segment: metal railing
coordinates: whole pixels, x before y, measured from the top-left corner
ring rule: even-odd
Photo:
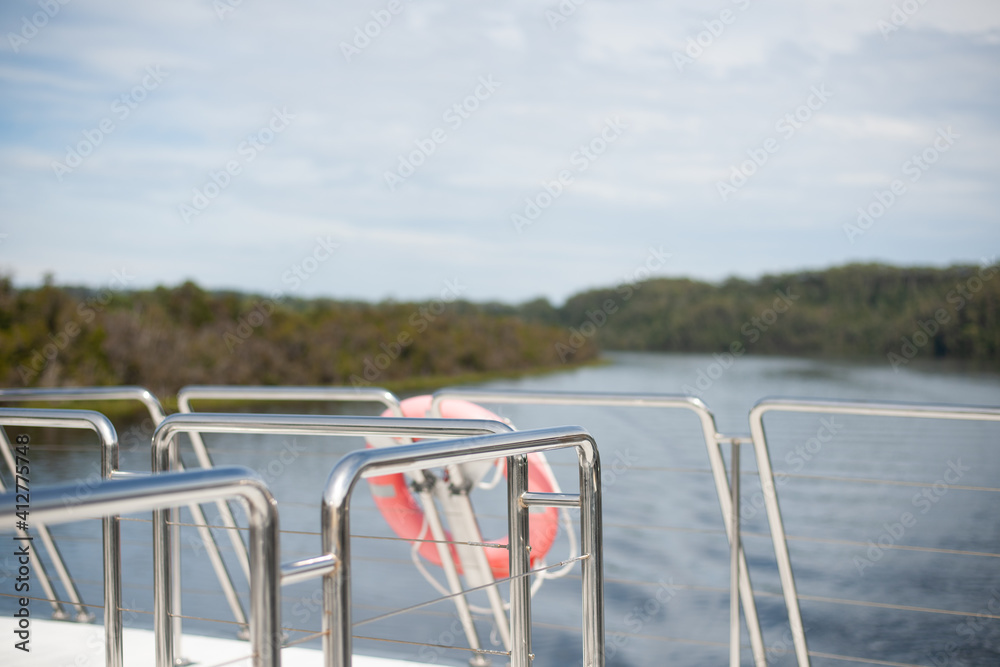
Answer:
[[[47,527],[43,524],[38,524],[35,529],[52,562],[57,575],[65,590],[70,603],[76,610],[75,622],[89,623],[95,616],[86,610],[76,584],[71,577],[56,543]],[[66,621],[69,617],[53,586],[51,578],[40,559],[37,564],[37,577],[52,607],[52,618]],[[17,468],[12,446],[4,430],[0,426],[0,453],[12,474],[15,490],[17,487]],[[6,487],[0,477],[0,493],[6,493]],[[20,536],[25,537],[27,533],[18,527],[17,531]]]
[[[164,420],[165,414],[160,401],[152,392],[140,386],[120,386],[116,387],[91,387],[0,389],[0,402],[69,402],[138,401],[146,408],[154,429]],[[237,622],[246,628],[246,620],[233,583],[200,505],[192,504],[188,506],[215,573]],[[69,597],[78,610],[77,620],[85,622],[93,617],[84,609],[81,598],[54,541],[46,527],[40,524],[38,530]],[[39,563],[40,582],[52,601],[54,618],[62,618],[65,614],[46,574]],[[8,466],[13,467],[9,441],[0,427],[0,450]],[[179,527],[174,525],[173,562],[179,563],[180,557]],[[178,576],[173,594],[176,614],[180,616],[180,577]],[[245,572],[249,578],[248,553],[241,540],[237,554],[245,564]],[[105,471],[102,476],[106,479],[114,475],[128,474],[118,469],[118,456],[116,452],[114,469]],[[184,470],[179,454],[175,454],[173,469]],[[180,632],[177,636],[177,653],[180,654]],[[219,500],[219,505],[228,510],[228,505]]]
[[[229,402],[258,401],[285,402],[289,401],[312,402],[372,402],[384,405],[398,417],[403,417],[398,398],[386,390],[378,388],[242,386],[216,385],[191,385],[182,388],[177,394],[178,408],[181,413],[192,413],[191,400],[221,400]],[[235,529],[236,523],[230,508],[221,500],[217,505],[223,525],[228,531],[236,556],[245,575],[249,576],[248,550]],[[200,466],[204,468],[212,468],[214,463],[200,433],[191,430],[188,435]],[[231,600],[235,599],[235,591],[230,596]],[[239,615],[234,608],[234,615]]]
[[[726,436],[718,432],[713,414],[699,398],[682,395],[537,391],[533,392],[517,391],[475,390],[447,388],[434,393],[430,411],[431,416],[441,416],[441,402],[450,399],[462,399],[481,403],[539,405],[598,406],[689,410],[697,415],[706,447],[717,496],[730,546],[730,666],[738,667],[740,663],[740,626],[739,605],[741,601],[755,665],[766,667],[766,652],[747,564],[740,538],[739,446],[750,443],[750,438]],[[732,485],[727,479],[727,472],[721,449],[726,442],[731,446]]]
[[[191,400],[219,400],[229,402],[259,401],[290,402],[357,402],[382,404],[397,416],[403,417],[398,398],[385,389],[305,386],[245,386],[223,385],[190,385],[181,388],[177,396],[179,412],[186,414],[194,413]],[[193,522],[198,528],[235,620],[245,627],[246,618],[227,567],[223,560],[207,522],[199,509]],[[239,533],[234,515],[227,502],[219,499],[216,504],[223,527],[227,532],[237,560],[245,576],[250,578],[249,552]],[[195,455],[201,468],[212,468],[214,463],[199,431],[187,431]],[[175,602],[176,636],[180,642],[180,576],[176,580]],[[175,453],[174,467],[181,470],[179,453]],[[179,564],[180,555],[177,550],[174,559]]]
[[[352,452],[335,464],[322,497],[322,554],[277,566],[279,534],[273,499],[258,477],[239,467],[150,475],[118,471],[119,440],[109,419],[93,411],[0,408],[0,436],[5,426],[70,428],[95,431],[100,439],[102,481],[79,495],[78,487],[32,488],[32,528],[41,533],[47,523],[102,517],[106,657],[108,666],[121,667],[122,625],[120,513],[154,510],[155,626],[158,665],[173,666],[180,634],[178,554],[175,523],[168,521],[170,508],[238,497],[251,504],[250,611],[249,625],[255,665],[278,666],[281,628],[276,587],[323,577],[323,639],[326,665],[350,665],[351,642],[349,511],[351,493],[360,478],[508,456],[508,528],[510,532],[511,660],[518,667],[531,663],[530,564],[527,547],[527,510],[533,506],[580,507],[583,580],[583,637],[585,666],[604,665],[604,631],[600,467],[593,438],[578,427],[515,432],[503,423],[491,421],[317,416],[225,414],[181,414],[162,419],[154,435],[151,467],[154,472],[170,471],[176,464],[176,434],[202,432],[448,438],[391,448]],[[1000,408],[822,400],[769,399],[759,402],[749,413],[750,428],[777,565],[798,665],[808,667],[811,656],[842,657],[809,652],[798,601],[820,598],[798,594],[786,541],[797,538],[785,534],[763,419],[768,412],[783,412],[1000,422]],[[731,576],[740,593],[730,590],[731,616],[738,631],[737,598],[741,598],[753,641],[749,609],[755,609],[739,538],[739,445],[748,439],[719,435],[711,411],[697,398],[664,395],[444,390],[435,395],[432,412],[447,398],[463,398],[480,402],[678,408],[695,412],[700,420],[730,543]],[[580,494],[531,493],[526,490],[526,453],[573,447],[579,452]],[[0,400],[142,400],[155,420],[159,402],[141,387],[53,390],[0,390]],[[0,528],[13,527],[15,493],[0,496]],[[82,615],[85,608],[67,571],[56,564],[72,603]],[[721,447],[726,442],[733,444],[732,485],[727,481]],[[48,578],[39,577],[55,608],[64,612]],[[730,637],[730,658],[738,660],[737,638]],[[425,603],[454,598],[461,611],[465,592]]]
[[[102,479],[109,480],[118,466],[119,446],[117,434],[111,422],[103,415],[94,411],[76,410],[0,408],[0,428],[11,426],[92,430],[96,433],[100,442]],[[120,606],[121,597],[120,578],[120,526],[117,514],[102,517],[102,540],[105,554],[114,556],[104,558],[105,640],[110,645],[121,642],[121,627],[109,621],[109,610],[117,610]],[[59,558],[56,566],[62,576],[71,601],[78,610],[78,616],[86,613],[75,585]],[[39,522],[40,534],[49,535],[46,545],[51,555],[58,553],[45,525],[45,513],[36,513],[36,491],[32,489],[32,519]],[[42,586],[55,605],[60,605],[50,583]],[[8,494],[10,514],[14,512],[16,494]],[[79,496],[78,489],[74,487],[66,491],[68,497]],[[60,503],[66,502],[62,496],[56,495]],[[0,510],[7,511],[7,505],[3,503]],[[40,560],[35,560],[36,565],[41,566]]]
[[[307,435],[369,436],[424,438],[448,438],[508,432],[513,429],[504,423],[484,420],[426,419],[304,415],[205,413],[188,413],[168,416],[152,436],[152,471],[156,473],[169,471],[176,456],[175,436],[180,433],[221,433]],[[465,595],[459,594],[452,598],[471,646],[475,650],[481,649]],[[441,532],[434,535],[449,581],[458,582],[458,576],[448,548],[444,543],[445,535]],[[181,619],[178,600],[175,599],[172,614],[172,634],[176,645],[181,635]],[[154,513],[154,523],[161,527],[169,521],[169,511]],[[428,513],[434,507],[430,488],[421,491]],[[239,612],[237,618],[246,618],[235,594],[230,600],[230,606]],[[180,563],[175,549],[174,572],[179,573]],[[179,591],[180,576],[176,574],[173,579],[175,591]]]
[[[121,595],[121,545],[117,527],[119,514],[141,512],[185,503],[194,504],[219,498],[239,498],[247,505],[252,548],[251,567],[251,604],[250,639],[255,667],[279,667],[282,638],[280,616],[279,523],[276,503],[266,486],[252,470],[241,467],[223,467],[210,470],[201,470],[158,475],[138,475],[116,480],[105,480],[95,485],[86,497],[72,497],[75,486],[32,487],[31,496],[31,519],[53,524],[101,517],[105,527],[103,548],[105,597],[104,614],[106,667],[124,667]],[[170,530],[154,532],[153,548],[155,617],[164,619],[172,601]],[[155,634],[156,664],[160,667],[173,667],[173,642],[168,631]],[[0,495],[0,528],[13,527],[15,518],[15,494]],[[40,425],[37,418],[14,422],[23,426],[55,426],[59,417]]]
[[[338,567],[323,576],[324,618],[324,653],[327,667],[351,665],[351,607],[349,506],[353,488],[361,478],[502,457],[507,457],[508,474],[507,487],[509,542],[510,621],[512,644],[510,655],[511,667],[528,667],[531,663],[531,631],[530,564],[528,544],[528,519],[530,507],[578,505],[580,510],[581,538],[583,667],[604,667],[603,553],[601,519],[601,483],[599,454],[593,438],[581,428],[565,427],[493,435],[447,441],[423,442],[399,447],[359,451],[343,456],[331,473],[323,495],[322,522],[324,550],[337,560]],[[527,457],[529,453],[575,447],[578,453],[580,494],[527,493]]]
[[[0,389],[0,402],[16,401],[29,402],[69,402],[92,401],[116,401],[133,400],[142,402],[156,425],[165,417],[161,402],[148,390],[139,386],[119,386],[117,387],[92,387]]]
[[[190,404],[192,400],[304,402],[367,402],[380,403],[393,412],[394,416],[403,417],[398,398],[386,389],[371,387],[273,386],[192,385],[182,387],[178,394],[178,409],[182,413],[194,412]]]
[[[764,415],[770,412],[785,412],[949,420],[1000,422],[1000,408],[969,406],[902,403],[881,403],[834,400],[807,400],[777,398],[761,400],[749,412],[751,434],[760,478],[761,487],[785,603],[799,667],[809,667],[810,656],[799,606],[800,596],[797,591],[787,544],[763,422]]]
[[[134,400],[143,403],[155,425],[164,418],[164,413],[159,400],[145,388],[136,386],[116,387],[46,388],[0,388],[0,402],[80,402]],[[56,573],[66,592],[70,603],[76,608],[76,622],[89,622],[94,616],[85,609],[80,595],[55,541],[44,524],[37,524],[36,530],[51,560]],[[38,578],[53,608],[53,618],[61,620],[69,617],[57,596],[47,573],[39,560],[38,564]],[[10,470],[15,470],[11,445],[4,430],[0,427],[0,455]],[[6,490],[0,479],[0,494]]]
[[[248,508],[251,550],[250,637],[255,667],[279,667],[281,660],[280,586],[323,577],[323,662],[329,667],[352,664],[351,575],[349,513],[351,495],[359,479],[502,457],[507,458],[510,590],[511,664],[515,667],[529,667],[531,659],[530,575],[528,519],[530,507],[579,507],[580,515],[583,651],[584,667],[604,667],[603,562],[600,461],[595,441],[582,429],[570,427],[511,433],[508,425],[491,421],[275,415],[200,415],[174,415],[165,419],[153,437],[153,475],[132,473],[119,479],[105,479],[94,485],[83,498],[70,486],[32,488],[31,518],[51,524],[100,517],[104,525],[105,659],[108,667],[123,667],[120,514],[153,510],[154,628],[157,666],[173,667],[175,660],[172,615],[175,570],[169,517],[170,507],[231,498],[243,499]],[[203,432],[367,435],[433,437],[492,433],[450,440],[430,440],[398,447],[355,451],[343,457],[332,470],[322,496],[321,523],[323,554],[279,566],[280,536],[277,503],[261,479],[247,468],[233,467],[169,473],[176,434],[197,429]],[[39,426],[94,429],[101,437],[104,476],[114,477],[119,445],[111,422],[98,413],[73,410],[2,410],[0,423],[13,426]],[[527,454],[573,447],[578,453],[580,489],[578,494],[528,493]],[[16,493],[0,496],[0,527],[14,526]]]

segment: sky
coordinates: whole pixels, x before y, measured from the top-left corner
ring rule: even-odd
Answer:
[[[382,0],[346,3],[239,0],[118,1],[114,0],[7,0],[0,13],[0,271],[29,286],[53,273],[56,283],[134,289],[193,280],[203,287],[306,297],[418,300],[448,296],[515,303],[542,296],[557,303],[583,289],[657,276],[718,280],[870,261],[927,266],[993,261],[1000,242],[1000,6],[993,0],[772,0],[645,2],[583,0],[458,3]]]

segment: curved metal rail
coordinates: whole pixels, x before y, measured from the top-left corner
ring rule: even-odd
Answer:
[[[403,416],[398,399],[388,390],[377,388],[316,387],[310,386],[241,386],[219,385],[190,385],[182,388],[177,394],[178,408],[181,413],[195,413],[190,404],[192,400],[258,401],[343,402],[361,402],[382,404],[399,418]],[[231,510],[225,502],[219,501],[217,505],[222,521],[227,530],[238,561],[245,575],[249,577],[249,564],[247,548],[236,529],[236,522]],[[209,469],[214,465],[201,434],[191,430],[188,434],[200,466]],[[235,590],[228,594],[235,600]]]
[[[160,424],[152,438],[152,469],[154,473],[168,471],[176,457],[175,435],[179,433],[245,433],[299,435],[379,436],[433,438],[459,437],[512,431],[511,427],[501,422],[481,420],[457,420],[309,415],[198,413],[182,413],[169,416]],[[446,538],[439,524],[434,534],[448,581],[453,591],[461,592],[458,575],[449,549],[441,542]],[[481,648],[466,597],[460,593],[454,599],[463,628],[473,649]],[[246,618],[238,597],[227,593],[229,603],[237,620]],[[172,631],[175,642],[181,635],[181,620],[176,599]],[[169,521],[169,510],[154,512],[154,523],[161,526]],[[173,565],[175,591],[180,588],[179,557],[175,555]],[[429,490],[421,492],[429,517],[434,505]],[[225,570],[220,558],[216,567]]]
[[[797,592],[785,535],[763,423],[763,416],[769,412],[789,412],[823,414],[840,414],[866,416],[1000,422],[1000,408],[971,406],[884,402],[880,403],[834,400],[810,400],[774,398],[760,400],[749,412],[750,429],[758,467],[762,492],[795,649],[798,665],[804,667],[810,666],[810,657],[799,605],[799,596]]]
[[[372,402],[384,405],[399,417],[403,417],[398,398],[387,390],[381,388],[367,387],[280,386],[189,385],[182,388],[178,393],[178,405],[180,412],[194,412],[190,405],[191,400],[264,401],[335,402]]]
[[[100,441],[102,477],[107,481],[117,469],[119,449],[117,433],[108,418],[97,412],[81,410],[72,410],[0,408],[0,426],[40,427],[90,430],[96,433]],[[104,560],[105,636],[108,645],[121,642],[121,627],[109,622],[107,609],[117,609],[120,605],[121,597],[120,578],[117,585],[115,576],[120,569],[120,549],[121,541],[118,514],[102,517],[102,537],[105,553],[114,555]],[[56,566],[69,582],[67,590],[71,600],[78,610],[78,615],[89,614],[85,611],[74,583],[65,570],[60,558]],[[37,512],[35,490],[32,490],[32,517],[41,523],[45,522],[45,514]],[[65,490],[66,498],[79,498],[78,487],[73,487]],[[6,494],[10,499],[10,512],[13,517],[16,494]],[[58,599],[48,586],[45,591],[54,601]],[[65,502],[64,496],[56,496],[61,504]],[[5,505],[0,504],[0,509],[5,509]]]
[[[579,457],[581,544],[583,639],[583,667],[604,667],[603,555],[601,522],[601,484],[599,454],[593,438],[578,426],[509,433],[447,441],[423,442],[392,448],[363,450],[350,453],[341,459],[330,474],[323,496],[322,523],[324,550],[337,559],[338,567],[323,577],[324,617],[323,623],[325,663],[327,667],[351,665],[351,609],[349,519],[350,498],[358,480],[362,478],[507,456],[508,474],[508,512],[510,587],[511,667],[529,667],[532,659],[528,534],[528,506],[568,503],[568,498],[535,493],[527,497],[527,453],[575,447]]]
[[[108,538],[107,525],[117,525],[118,514],[148,511],[164,507],[231,497],[243,500],[248,510],[252,548],[251,607],[250,637],[255,667],[279,667],[281,646],[279,544],[280,538],[277,505],[263,481],[251,469],[240,467],[221,467],[216,469],[181,472],[153,476],[137,475],[117,480],[105,480],[95,485],[85,499],[78,496],[67,502],[76,489],[71,485],[32,488],[31,517],[51,524],[101,517],[105,524],[104,556],[105,570],[105,662],[107,667],[123,667],[123,631],[120,594],[121,587],[120,540]],[[155,532],[153,548],[155,598],[154,616],[156,624],[169,626],[168,616],[171,604],[170,531],[164,526]],[[156,657],[159,667],[174,667],[173,643],[168,632],[156,634]],[[15,517],[15,494],[0,495],[0,527],[13,526]],[[38,425],[34,422],[17,425]]]
[[[384,405],[397,416],[402,416],[399,400],[391,393],[384,389],[310,386],[247,386],[225,385],[189,385],[182,388],[177,394],[178,408],[181,413],[194,413],[191,400],[220,400],[236,402],[252,401],[348,402],[371,402]],[[237,621],[245,625],[246,619],[227,568],[224,563],[207,522],[198,507],[198,515],[194,519],[206,545],[208,554],[225,593],[232,613]],[[231,509],[226,501],[220,500],[215,503],[238,562],[246,577],[250,574],[249,552],[238,531],[236,521]],[[213,461],[200,433],[196,431],[187,432],[199,464],[203,468],[215,467]],[[175,636],[180,639],[180,607],[174,610],[178,617]],[[180,600],[180,590],[175,591],[175,599]],[[176,463],[180,464],[179,453],[175,453]],[[179,562],[180,556],[179,551],[175,555],[175,562]]]
[[[117,524],[117,513],[154,512],[154,628],[157,666],[172,667],[175,663],[171,597],[173,589],[171,534],[165,515],[171,506],[235,497],[247,503],[252,549],[250,634],[254,667],[281,667],[280,585],[323,577],[323,637],[324,665],[346,667],[352,663],[349,512],[352,493],[359,479],[506,456],[508,468],[508,511],[512,646],[510,656],[513,667],[527,667],[531,664],[530,553],[528,525],[529,509],[538,506],[579,506],[580,512],[583,647],[584,667],[604,667],[603,566],[600,459],[595,441],[584,429],[569,427],[512,433],[504,423],[469,420],[449,420],[278,416],[281,424],[267,424],[261,415],[180,415],[166,419],[154,438],[154,468],[169,468],[175,433],[192,428],[225,432],[249,432],[287,428],[303,434],[322,430],[362,436],[372,430],[387,437],[404,430],[407,435],[430,436],[495,429],[500,433],[450,440],[425,441],[398,447],[355,451],[342,458],[331,472],[322,496],[321,519],[324,554],[281,565],[278,506],[264,482],[248,468],[232,467],[149,475],[134,474],[122,479],[100,481],[85,498],[67,499],[74,487],[66,486],[32,488],[32,517],[52,523],[100,517]],[[574,447],[579,455],[580,494],[527,493],[527,454]],[[104,539],[106,659],[108,667],[123,666],[120,539]],[[113,429],[103,416],[83,411],[7,411],[4,415],[9,425],[87,427],[99,431],[109,457],[118,451]],[[15,523],[15,494],[0,495],[0,527]],[[341,421],[312,424],[314,419]],[[105,469],[114,471],[111,459]],[[197,423],[183,423],[198,416]]]
[[[430,410],[431,416],[440,416],[441,404],[446,399],[461,399],[484,403],[511,404],[632,407],[639,408],[683,409],[696,413],[700,423],[726,531],[730,543],[732,568],[731,577],[730,662],[733,667],[738,667],[740,659],[739,620],[737,600],[741,601],[755,664],[759,667],[766,667],[766,650],[761,630],[747,564],[739,536],[739,500],[738,489],[739,445],[750,442],[746,438],[725,436],[718,433],[713,414],[699,398],[683,395],[581,392],[472,390],[455,388],[446,388],[434,393]],[[728,482],[725,464],[720,447],[725,442],[731,443],[733,463],[733,486]]]
[[[165,416],[161,403],[153,393],[141,386],[122,386],[118,387],[89,387],[0,389],[0,402],[15,401],[47,402],[136,400],[143,403],[154,422],[158,424]]]
[[[147,389],[137,386],[116,387],[46,388],[0,388],[0,402],[49,402],[137,400],[145,406],[155,425],[164,418],[164,413],[159,400]],[[44,524],[37,524],[36,530],[51,559],[59,579],[66,591],[70,602],[76,609],[76,621],[89,622],[94,615],[87,611],[75,583],[70,575],[57,545]],[[68,616],[57,596],[46,571],[39,560],[38,565],[38,578],[53,608],[53,618],[64,619]],[[16,468],[11,446],[4,430],[0,427],[0,452],[6,464],[13,472]],[[6,490],[0,480],[0,494]]]
[[[55,402],[138,401],[144,405],[155,428],[164,420],[165,414],[161,403],[152,392],[142,386],[121,386],[117,387],[89,387],[0,389],[0,401]],[[200,505],[192,504],[189,508],[211,563],[237,622],[246,628],[246,619],[241,606],[231,603],[238,598],[233,583]],[[80,597],[50,533],[43,525],[38,525],[39,535],[53,559],[53,563],[70,598],[78,610],[78,620],[85,621],[93,617],[84,608]],[[65,615],[45,572],[39,567],[40,580],[46,592],[53,599],[54,617],[59,618]],[[9,443],[4,432],[0,428],[0,450],[9,466],[13,465]],[[175,551],[172,562],[180,562],[179,527],[174,526],[172,547]],[[180,616],[180,577],[175,577],[178,586],[173,593],[175,604],[174,614]],[[242,543],[236,554],[246,562],[246,572],[249,577],[249,563],[246,548]],[[117,454],[115,455],[115,470],[111,471],[111,476],[122,476],[128,473],[117,470]],[[176,654],[181,655],[179,631],[176,635]],[[178,454],[174,464],[175,469],[184,470]]]

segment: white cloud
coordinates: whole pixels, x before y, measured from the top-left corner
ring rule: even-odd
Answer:
[[[838,137],[854,139],[861,138],[872,139],[906,141],[917,141],[933,134],[936,128],[925,123],[918,123],[899,118],[863,114],[858,116],[843,116],[830,113],[817,116],[816,121],[818,126],[833,133]]]
[[[1000,136],[993,83],[1000,16],[991,3],[929,0],[901,31],[883,40],[875,24],[902,0],[796,2],[682,3],[588,1],[553,32],[544,15],[559,3],[520,2],[501,7],[412,2],[349,63],[338,47],[384,5],[270,5],[246,1],[221,21],[207,2],[140,4],[103,0],[70,4],[19,52],[0,55],[0,179],[0,203],[19,253],[6,255],[22,280],[36,280],[46,265],[78,280],[101,281],[100,265],[122,258],[142,263],[152,282],[190,276],[203,282],[260,289],[309,236],[333,229],[368,254],[386,253],[378,280],[360,258],[342,265],[368,277],[347,291],[342,280],[315,281],[310,288],[371,298],[426,296],[454,268],[477,269],[476,294],[517,299],[543,292],[562,295],[598,279],[558,256],[569,248],[608,268],[652,239],[677,236],[684,247],[676,269],[710,277],[780,268],[792,260],[780,244],[746,253],[764,230],[793,230],[807,250],[794,253],[795,266],[810,260],[824,265],[872,250],[841,247],[840,224],[946,123],[962,128],[963,141],[918,185],[901,220],[927,229],[956,196],[964,199],[936,240],[897,244],[892,259],[917,263],[969,257],[1000,238],[990,217],[1000,203],[995,184]],[[630,125],[626,131],[526,234],[515,237],[508,217],[570,162],[572,154],[618,114]],[[274,107],[287,107],[297,118],[189,227],[182,224],[176,208],[236,153],[239,143],[265,125]],[[56,182],[51,167],[153,63],[162,63],[170,75],[64,183]],[[811,86],[825,83],[836,95],[726,203],[715,194],[715,183],[776,132],[775,121],[802,104]],[[396,193],[388,190],[382,175],[437,126],[449,135]],[[738,17],[681,73],[671,57],[727,7]],[[457,128],[447,127],[442,114],[490,73],[503,85]],[[21,17],[17,5],[0,9],[0,28],[16,29]],[[150,238],[180,251],[168,261],[153,253]],[[903,232],[903,223],[884,226],[884,236]]]

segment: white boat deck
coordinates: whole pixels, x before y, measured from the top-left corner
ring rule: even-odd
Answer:
[[[29,653],[14,648],[16,619],[3,616],[0,620],[0,635],[5,639],[0,645],[0,665],[15,667],[96,667],[105,663],[103,625],[31,618]],[[207,667],[223,664],[234,667],[250,667],[248,642],[230,639],[184,634],[183,639],[183,656],[192,661],[192,666]],[[123,638],[125,664],[129,667],[155,667],[154,636],[151,630],[125,628]],[[284,667],[322,667],[322,651],[301,647],[290,647],[282,650],[282,663]],[[356,667],[429,667],[422,663],[355,655],[353,663]]]

